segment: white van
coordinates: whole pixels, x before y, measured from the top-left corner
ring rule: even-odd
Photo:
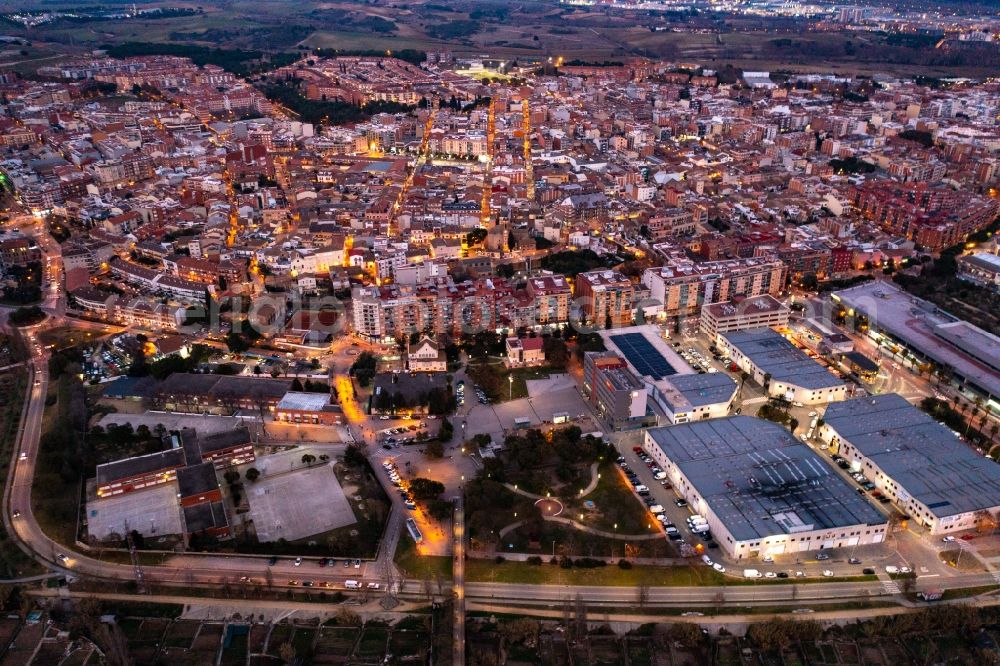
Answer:
[[[743,573],[745,578],[762,578],[761,572],[755,569],[745,569]]]
[[[345,589],[361,589],[361,583],[356,580],[345,580]]]

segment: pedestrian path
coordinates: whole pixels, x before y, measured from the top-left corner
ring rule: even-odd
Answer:
[[[596,487],[599,481],[598,467],[598,463],[593,463],[590,467],[591,479],[588,485],[580,493],[579,497],[584,497],[590,494]],[[550,499],[550,497],[535,494],[521,489],[514,485],[507,483],[502,484],[511,491],[526,497],[538,500],[543,499]]]
[[[878,577],[883,586],[885,593],[889,595],[898,595],[901,591],[897,582],[891,578],[888,574],[883,573],[879,573]]]

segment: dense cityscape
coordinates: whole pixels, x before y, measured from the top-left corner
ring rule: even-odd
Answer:
[[[3,664],[848,664],[1000,663],[1000,336],[1000,14],[988,3],[567,2],[227,3],[15,3],[0,14],[0,469],[4,484],[0,541],[0,658]]]

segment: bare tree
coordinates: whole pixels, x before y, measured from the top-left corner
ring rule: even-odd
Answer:
[[[640,609],[644,609],[649,599],[649,587],[644,581],[637,586],[637,604]]]
[[[575,598],[574,613],[574,634],[578,639],[587,635],[587,628],[588,616],[587,607],[581,595],[578,593]]]
[[[134,662],[129,651],[127,638],[119,625],[101,623],[96,629],[94,635],[95,641],[105,653],[106,663],[110,666],[133,666]]]

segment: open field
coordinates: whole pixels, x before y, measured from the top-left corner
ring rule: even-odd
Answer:
[[[382,0],[373,3],[263,0],[253,3],[174,3],[170,6],[202,9],[202,14],[155,19],[97,20],[79,23],[56,23],[20,33],[33,40],[28,53],[16,67],[29,70],[66,51],[77,52],[105,44],[132,42],[172,42],[224,48],[292,50],[302,47],[376,50],[411,49],[434,51],[448,50],[458,55],[487,55],[538,62],[550,57],[587,60],[619,59],[642,56],[677,62],[694,62],[717,68],[727,64],[741,69],[803,71],[820,70],[853,75],[869,75],[874,73],[983,76],[995,74],[1000,56],[996,49],[981,52],[951,45],[938,49],[932,38],[853,32],[811,32],[807,20],[774,20],[767,33],[735,16],[728,17],[725,26],[637,11],[573,7],[534,2],[511,4],[489,1],[414,2],[403,5]]]

